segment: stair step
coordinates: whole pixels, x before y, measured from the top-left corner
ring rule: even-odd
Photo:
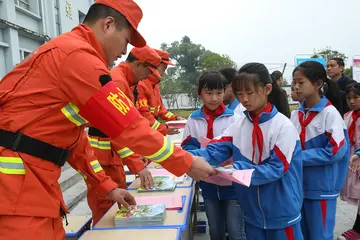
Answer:
[[[78,182],[83,180],[83,177],[74,169],[70,167],[65,170],[61,172],[61,175],[58,181],[60,185],[63,192]]]
[[[86,195],[87,189],[85,181],[84,182],[83,180],[78,182],[63,192],[63,196],[67,209],[71,210],[74,206],[80,202]]]
[[[78,204],[74,205],[69,215],[70,216],[84,216],[91,215],[92,213],[88,205],[87,199],[86,195]]]

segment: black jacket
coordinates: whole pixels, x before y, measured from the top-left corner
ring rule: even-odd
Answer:
[[[282,89],[281,90],[281,96],[278,97],[280,97],[283,104],[283,109],[279,110],[279,111],[287,117],[290,118],[291,115],[290,110],[289,104],[288,102],[288,98],[286,90]]]
[[[356,83],[356,81],[344,75],[337,81],[337,84],[339,88],[341,91],[342,108],[342,112],[341,114],[342,116],[349,111],[350,111],[349,107],[348,107],[346,99],[346,95],[345,90],[347,86],[353,83]]]

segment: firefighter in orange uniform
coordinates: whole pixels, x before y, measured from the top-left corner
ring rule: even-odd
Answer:
[[[74,168],[81,172],[88,183],[92,185],[98,193],[122,204],[126,207],[135,203],[134,198],[125,190],[117,188],[118,185],[106,176],[95,156],[84,131],[85,125],[89,123],[111,137],[113,142],[126,142],[128,147],[151,160],[158,163],[176,175],[180,175],[186,172],[197,180],[210,176],[215,172],[203,159],[193,157],[170,143],[160,134],[150,128],[148,121],[142,118],[132,103],[111,79],[108,66],[126,52],[128,42],[139,47],[145,46],[146,42],[136,29],[143,15],[141,10],[133,0],[98,0],[90,8],[83,24],[41,46],[10,72],[0,82],[0,239],[61,240],[65,239],[61,213],[67,212],[58,181],[62,167],[66,161]]]
[[[166,109],[162,102],[162,97],[161,97],[159,84],[160,80],[165,74],[168,65],[175,66],[170,60],[170,55],[168,52],[156,49],[154,49],[161,58],[161,63],[158,68],[158,71],[161,77],[157,77],[159,76],[153,74],[148,76],[146,80],[142,81],[135,87],[133,91],[138,93],[138,97],[136,102],[136,106],[143,117],[149,120],[150,124],[152,128],[161,132],[164,136],[171,135],[179,133],[177,129],[170,128],[165,124],[161,124],[158,120],[159,118],[165,121],[182,120],[183,118],[175,115]]]
[[[112,143],[108,137],[98,129],[91,127],[89,129],[89,140],[91,145],[94,149],[95,154],[104,170],[106,174],[122,188],[126,189],[126,175],[124,169],[123,164],[127,165],[131,174],[136,174],[140,177],[142,186],[146,188],[153,186],[153,180],[150,171],[144,167],[146,166],[138,154],[136,154],[124,145]],[[132,102],[134,102],[134,96],[129,87],[136,84],[141,80],[145,79],[150,73],[160,75],[156,69],[162,60],[152,48],[146,46],[141,48],[133,48],[129,54],[126,62],[122,62],[111,71],[112,78],[117,85]],[[94,226],[111,207],[115,202],[98,194],[92,186],[88,184],[87,198],[89,206],[92,211],[93,224]]]

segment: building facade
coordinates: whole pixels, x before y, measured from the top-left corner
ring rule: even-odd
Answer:
[[[96,0],[0,0],[0,79],[11,70],[29,54],[38,47],[47,41],[62,33],[69,31],[84,20],[86,14],[90,6]]]

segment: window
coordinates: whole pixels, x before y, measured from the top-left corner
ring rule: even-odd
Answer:
[[[85,14],[80,11],[78,11],[79,17],[79,24],[83,23],[83,22],[85,18]]]
[[[30,10],[30,5],[29,0],[14,0],[15,4],[24,9],[29,10]]]
[[[22,49],[21,48],[19,52],[20,54],[20,61],[24,60],[31,52],[28,50]]]
[[[56,34],[59,35],[61,34],[61,30],[60,13],[59,0],[54,0],[55,16],[56,30]]]

